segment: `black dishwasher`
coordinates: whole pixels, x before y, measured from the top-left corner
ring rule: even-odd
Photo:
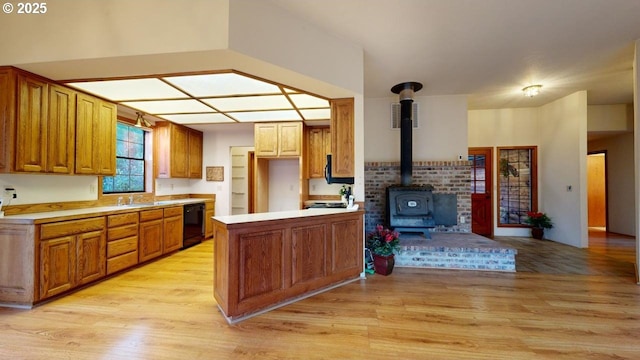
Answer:
[[[184,221],[183,232],[183,245],[182,250],[195,245],[201,243],[204,237],[204,219],[205,209],[204,203],[196,203],[194,204],[188,204],[184,205],[184,212],[183,217]]]

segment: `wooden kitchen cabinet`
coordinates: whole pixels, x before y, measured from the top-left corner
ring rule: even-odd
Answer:
[[[39,243],[40,255],[40,300],[66,291],[78,286],[100,279],[106,275],[106,244],[105,217],[97,217],[88,219],[64,221],[42,225],[40,229],[40,239]]]
[[[307,143],[308,145],[308,172],[309,178],[324,178],[324,170],[326,163],[326,155],[331,153],[331,132],[329,127],[314,127],[309,130]]]
[[[201,132],[176,124],[169,122],[157,122],[154,130],[155,142],[154,146],[155,156],[156,177],[161,178],[202,178],[202,146],[203,137]]]
[[[107,274],[111,274],[138,264],[138,243],[139,221],[139,216],[138,212],[133,212],[124,214],[108,215],[107,220],[108,229],[107,236]]]
[[[254,129],[255,155],[258,157],[268,157],[272,158],[285,157],[298,157],[302,155],[302,148],[303,126],[302,122],[284,122],[282,123],[256,123]]]
[[[2,133],[0,140],[0,172],[54,173],[71,174],[74,168],[76,92],[71,89],[50,82],[43,78],[11,68],[0,68],[0,127]]]
[[[139,261],[140,263],[157,257],[163,254],[163,232],[164,228],[163,217],[164,217],[162,209],[155,209],[149,210],[140,211],[139,226],[139,244],[138,248],[139,254]]]
[[[165,254],[181,249],[183,244],[183,206],[177,206],[175,207],[164,208],[164,212],[163,227],[164,231],[163,248],[163,254]]]
[[[215,202],[213,201],[205,201],[205,239],[208,239],[213,237],[214,233],[213,221],[212,217],[215,216]]]
[[[189,151],[188,162],[188,169],[189,173],[187,177],[197,179],[202,179],[203,175],[203,165],[202,167],[203,159],[203,136],[202,132],[191,129],[189,129],[188,134],[188,147]]]
[[[116,105],[86,94],[78,93],[77,97],[76,126],[76,141],[75,174],[101,175],[114,175],[116,164],[116,126],[117,110]]]
[[[331,117],[330,121],[331,133],[332,175],[335,177],[354,177],[355,171],[354,138],[354,98],[346,98],[331,100]]]

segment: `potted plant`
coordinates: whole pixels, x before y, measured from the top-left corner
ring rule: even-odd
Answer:
[[[532,229],[531,228],[532,237],[536,239],[542,239],[544,234],[544,230],[545,228],[549,229],[553,227],[551,219],[548,215],[542,212],[527,212],[527,217],[525,221],[527,224],[531,225]]]
[[[374,266],[376,273],[383,275],[389,275],[392,271],[395,263],[394,254],[399,249],[399,233],[391,230],[378,223],[375,230],[367,235],[366,242],[366,246],[371,252],[373,254]]]

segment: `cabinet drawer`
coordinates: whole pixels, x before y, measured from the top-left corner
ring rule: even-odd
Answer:
[[[138,216],[139,218],[138,212],[131,212],[131,213],[112,215],[108,216],[108,227],[113,227],[130,224],[138,224]]]
[[[183,207],[181,206],[179,207],[175,207],[165,208],[164,211],[164,215],[165,219],[167,217],[178,216],[182,215],[183,211]]]
[[[126,238],[109,242],[107,245],[107,258],[112,258],[119,255],[133,251],[137,251],[138,247],[138,237],[136,236]]]
[[[163,217],[163,209],[153,209],[155,210],[150,210],[140,211],[140,222],[148,221],[158,219],[162,219]]]
[[[59,222],[41,225],[40,240],[55,238],[76,234],[100,230],[104,230],[105,226],[105,217],[98,217],[96,218],[91,218],[80,220],[63,221]]]
[[[134,250],[133,252],[127,253],[107,260],[107,274],[111,274],[130,267],[135,266],[138,262],[138,252]]]
[[[127,237],[134,236],[138,236],[138,226],[137,222],[134,224],[122,226],[117,227],[108,229],[108,241],[118,240]]]

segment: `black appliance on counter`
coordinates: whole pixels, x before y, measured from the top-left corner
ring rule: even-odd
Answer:
[[[332,156],[331,154],[327,154],[327,162],[325,168],[325,177],[327,184],[337,183],[338,184],[354,184],[354,178],[352,177],[333,177],[332,174]]]
[[[204,221],[205,207],[204,203],[197,203],[193,204],[185,204],[183,214],[183,245],[182,250],[195,245],[201,243],[204,237]]]

